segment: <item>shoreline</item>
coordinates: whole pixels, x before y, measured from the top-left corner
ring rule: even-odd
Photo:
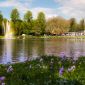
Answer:
[[[85,39],[85,36],[36,36],[26,35],[26,39],[29,38],[58,38],[71,39]],[[23,39],[23,35],[22,37],[21,35],[20,38],[18,38],[19,36],[14,36],[13,40],[14,39]],[[5,39],[4,36],[0,36],[0,39]]]

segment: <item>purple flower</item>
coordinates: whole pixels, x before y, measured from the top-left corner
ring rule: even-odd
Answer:
[[[1,78],[0,76],[0,81],[4,81],[5,79],[5,77],[3,75]]]
[[[65,58],[65,54],[66,53],[62,52],[61,51],[60,56],[63,60]]]
[[[64,68],[63,65],[61,69],[60,67],[59,74],[61,77],[64,71]]]

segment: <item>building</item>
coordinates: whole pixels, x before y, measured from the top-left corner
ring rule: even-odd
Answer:
[[[85,36],[85,31],[80,31],[78,32],[68,32],[63,35],[70,36]]]

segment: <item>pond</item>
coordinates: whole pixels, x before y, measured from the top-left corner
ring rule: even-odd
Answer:
[[[59,56],[61,52],[64,52],[67,57],[72,57],[85,56],[85,39],[67,39],[59,38],[61,39],[55,38],[44,38],[46,39],[42,38],[32,38],[28,39],[24,40],[26,39],[0,39],[0,62],[1,64],[5,64],[9,62],[14,63],[18,62],[22,62],[26,60],[28,58],[32,58],[30,57],[34,58],[39,57],[42,55],[53,55],[57,56],[57,55]]]

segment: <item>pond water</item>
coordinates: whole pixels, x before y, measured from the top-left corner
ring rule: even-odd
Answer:
[[[81,55],[85,56],[85,39],[62,39],[64,38],[59,39],[55,38],[52,38],[48,39],[50,38],[45,39],[37,38],[32,38],[28,39],[24,40],[26,39],[0,39],[0,63],[5,64],[9,62],[13,63],[18,62],[22,62],[26,60],[28,58],[34,57],[32,58],[40,57],[42,55],[60,55],[61,52],[64,52],[67,57],[74,57],[83,56]]]

